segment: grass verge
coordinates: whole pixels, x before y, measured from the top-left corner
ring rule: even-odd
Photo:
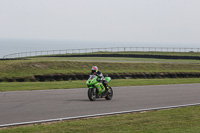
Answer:
[[[141,63],[139,62],[154,63],[197,63],[195,64],[200,63],[200,60],[193,60],[189,59],[191,60],[183,59],[163,59],[147,58],[139,58],[123,57],[42,57],[38,58],[28,58],[28,59],[36,61],[96,61],[107,62],[111,61],[120,62],[136,62]]]
[[[85,83],[87,81],[83,80],[78,80],[74,81],[63,81],[45,82],[5,82],[0,83],[0,91],[17,91],[34,90],[38,90],[57,89],[61,89],[80,88],[85,88],[87,87]],[[199,78],[182,78],[170,79],[166,78],[168,79],[117,79],[113,80],[108,84],[113,87],[120,86],[133,86],[150,85],[156,85],[175,84],[183,84],[196,83],[200,83],[200,82]]]
[[[32,133],[40,132],[44,133],[65,132],[71,133],[69,132],[79,132],[83,133],[98,132],[107,132],[111,133],[122,132],[128,132],[135,133],[139,132],[148,133],[161,133],[159,132],[166,133],[184,133],[182,132],[195,133],[200,132],[200,106],[190,106],[192,107],[176,108],[177,109],[163,110],[146,112],[136,113],[125,114],[109,116],[97,118],[84,119],[76,120],[70,120],[61,122],[44,124],[17,127],[4,129],[0,129],[0,133],[5,133],[16,132],[23,133],[27,132]]]
[[[157,51],[153,52],[155,51],[145,52],[139,51],[135,50],[137,51],[129,51],[113,52],[99,52],[85,53],[81,53],[77,55],[83,55],[96,54],[134,54],[149,55],[162,55],[177,56],[200,56],[200,52],[192,52],[192,49],[191,52],[163,52],[163,51],[161,52]],[[74,54],[63,54],[54,55],[52,56],[57,56],[72,55],[76,55],[78,54],[76,53]],[[44,56],[38,56],[41,57],[46,57]]]
[[[6,77],[8,78],[17,77],[33,77],[34,75],[53,74],[64,74],[83,73],[87,74],[90,73],[92,65],[93,66],[98,66],[101,72],[110,74],[111,73],[123,73],[144,72],[200,72],[200,64],[182,64],[160,63],[131,63],[123,62],[125,63],[115,62],[101,62],[95,61],[91,62],[91,61],[87,62],[79,61],[41,61],[21,60],[17,60],[13,61],[0,61],[0,78],[3,79]]]

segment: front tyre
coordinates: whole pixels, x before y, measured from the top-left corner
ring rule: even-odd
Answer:
[[[96,88],[89,88],[88,91],[88,97],[90,100],[91,101],[95,101],[96,99],[96,97],[97,93]]]
[[[107,100],[111,100],[113,96],[113,91],[111,87],[109,85],[109,89],[106,97],[104,98]]]

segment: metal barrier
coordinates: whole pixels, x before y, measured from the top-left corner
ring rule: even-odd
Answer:
[[[30,57],[37,56],[54,55],[71,54],[78,54],[87,53],[104,52],[130,52],[128,51],[137,52],[200,52],[200,48],[182,48],[158,47],[112,47],[108,48],[95,48],[77,49],[73,49],[61,50],[57,50],[39,51],[35,51],[25,52],[17,53],[6,55],[3,57],[4,59],[17,58]]]

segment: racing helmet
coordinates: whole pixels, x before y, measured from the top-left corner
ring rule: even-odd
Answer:
[[[93,66],[92,69],[92,73],[94,73],[98,72],[98,67],[97,66]]]

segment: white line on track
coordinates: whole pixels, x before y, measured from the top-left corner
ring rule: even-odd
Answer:
[[[104,113],[100,114],[86,115],[82,116],[68,117],[62,118],[50,119],[44,120],[34,121],[26,122],[16,123],[6,124],[0,125],[0,128],[12,126],[18,126],[22,125],[35,124],[49,122],[61,121],[66,120],[78,119],[92,117],[105,116],[109,115],[122,114],[129,113],[138,112],[149,111],[156,110],[169,109],[173,108],[184,107],[191,106],[200,105],[200,103],[196,103],[192,104],[180,105],[172,106],[160,107],[154,108],[150,108],[144,109],[134,110],[124,111],[116,112]]]

